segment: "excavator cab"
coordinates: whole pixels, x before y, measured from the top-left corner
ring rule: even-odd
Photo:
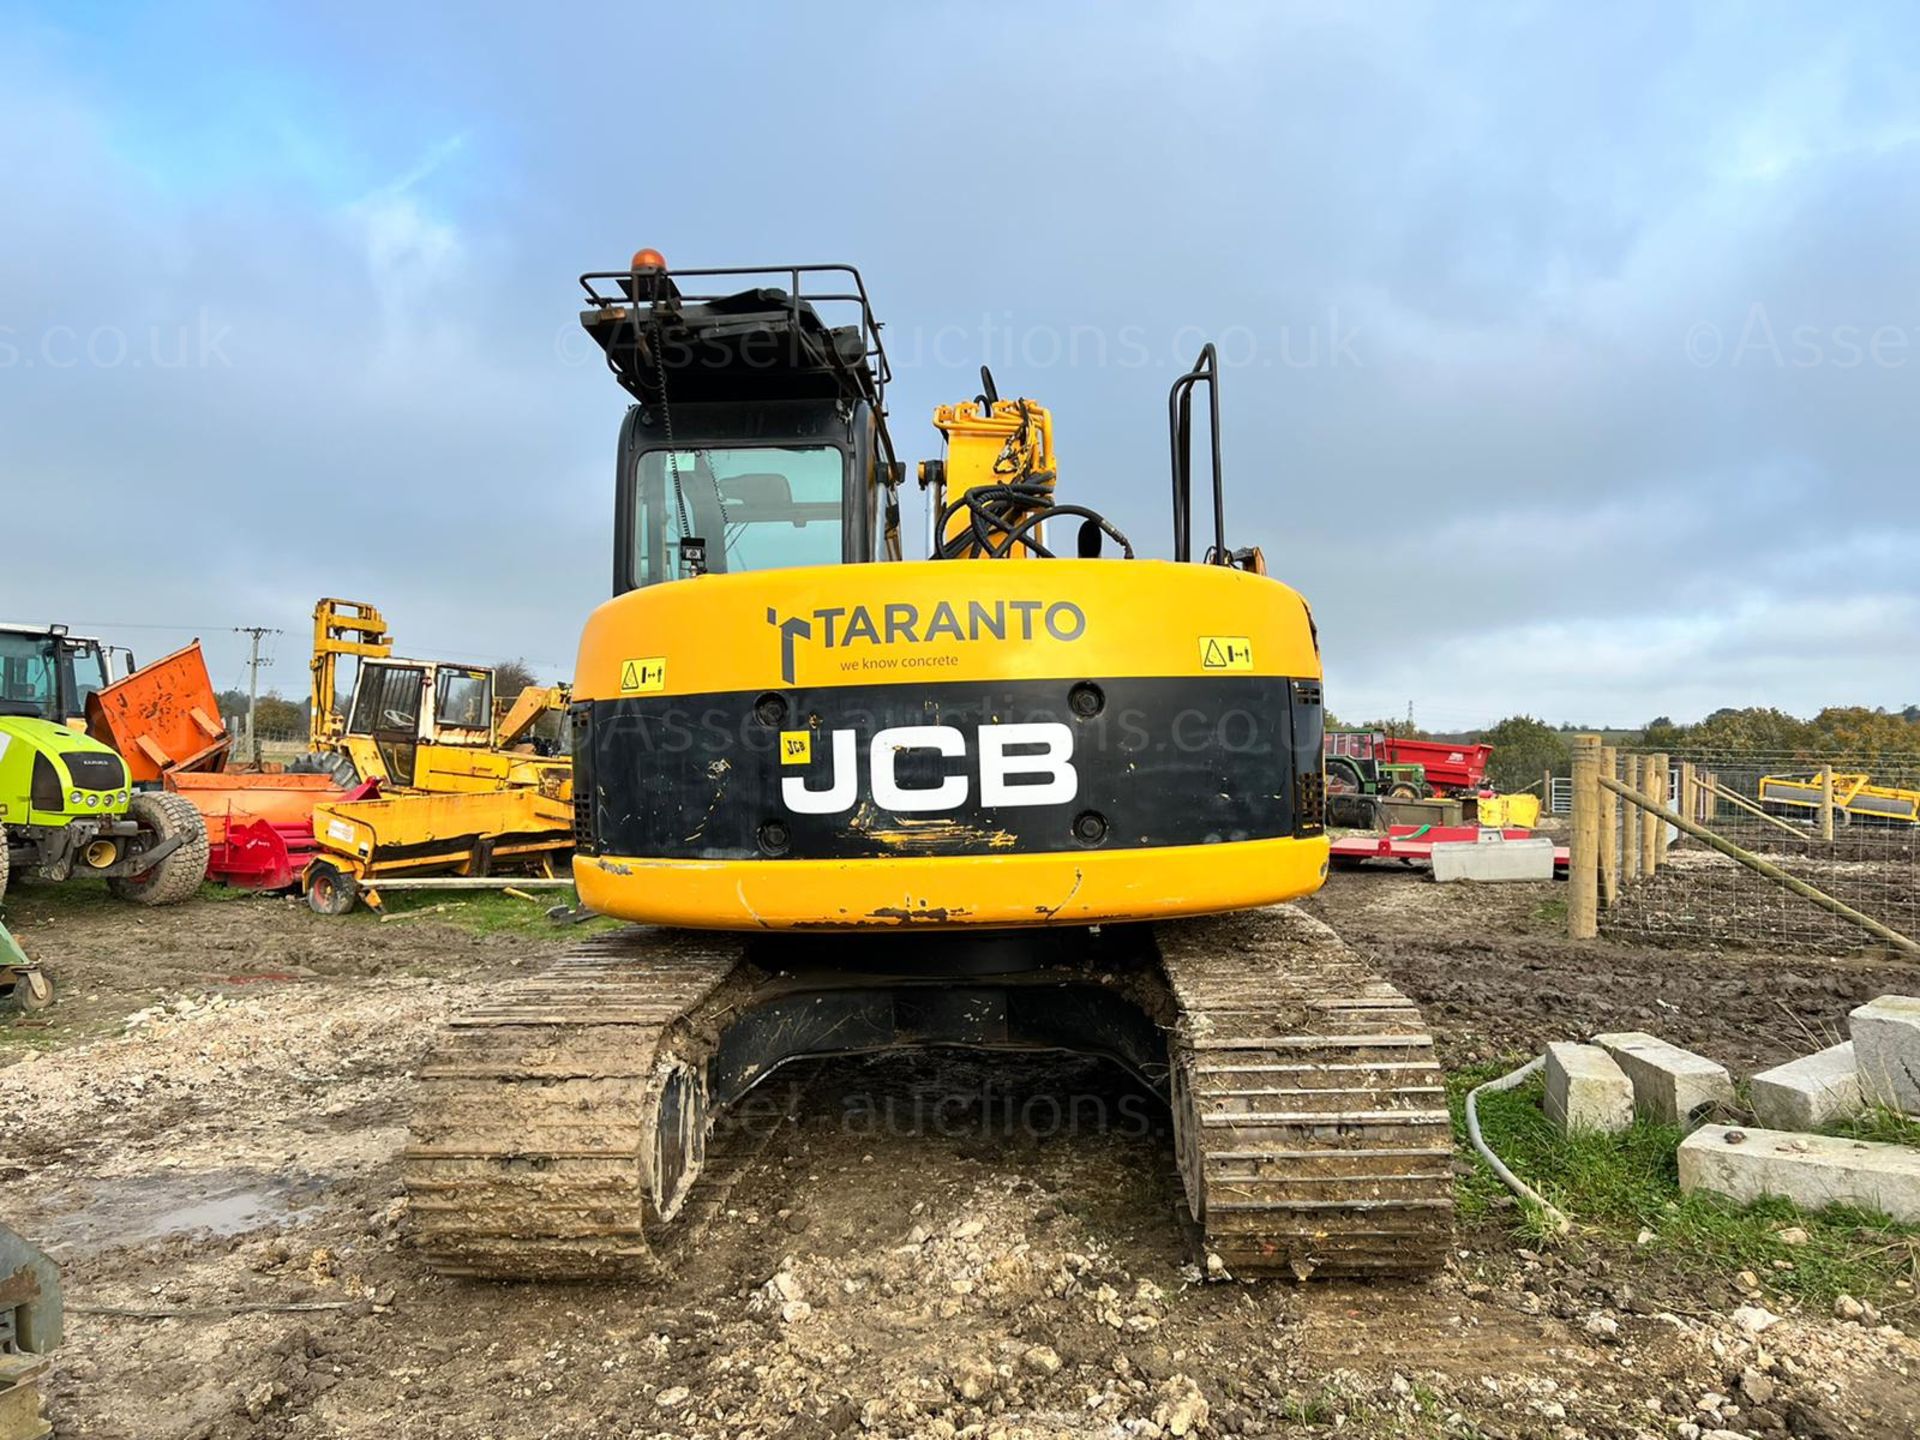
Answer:
[[[615,485],[614,593],[701,575],[898,558],[897,489],[903,475],[885,425],[884,394],[889,368],[859,272],[842,265],[682,270],[670,277],[642,251],[632,270],[583,275],[588,304],[581,321],[634,401],[620,432]]]

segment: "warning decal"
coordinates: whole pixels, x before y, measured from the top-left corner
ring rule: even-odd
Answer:
[[[781,731],[779,743],[781,765],[805,765],[811,762],[811,731],[807,730]]]
[[[1246,671],[1253,668],[1253,654],[1250,639],[1239,636],[1202,636],[1199,641],[1202,668],[1209,670]]]
[[[666,662],[664,657],[629,658],[622,663],[620,677],[620,691],[622,695],[658,692],[664,688],[666,676]]]

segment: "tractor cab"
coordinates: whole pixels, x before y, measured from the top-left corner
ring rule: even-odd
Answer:
[[[397,658],[361,659],[343,732],[346,749],[365,762],[364,746],[378,753],[379,766],[360,762],[360,774],[381,774],[397,784],[414,785],[417,749],[422,745],[484,749],[494,745],[495,671],[486,667]]]
[[[72,636],[65,625],[39,626],[0,624],[0,714],[20,718],[36,718],[84,730],[87,698],[112,682],[109,650],[97,638]]]
[[[862,279],[852,267],[831,265],[681,270],[669,277],[659,253],[642,250],[629,270],[582,275],[588,303],[580,318],[633,401],[620,434],[616,483],[615,594],[690,576],[898,558],[898,464],[885,423],[884,389],[889,368]]]

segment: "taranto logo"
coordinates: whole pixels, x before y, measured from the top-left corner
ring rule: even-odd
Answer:
[[[796,655],[799,642],[817,640],[823,649],[880,648],[898,645],[927,645],[943,641],[976,642],[986,639],[1032,641],[1042,632],[1061,642],[1077,641],[1086,631],[1086,615],[1072,601],[998,600],[990,602],[968,601],[962,607],[943,600],[925,614],[912,602],[892,602],[880,606],[824,607],[799,616],[783,617],[769,606],[766,621],[780,631],[783,681],[796,684]]]

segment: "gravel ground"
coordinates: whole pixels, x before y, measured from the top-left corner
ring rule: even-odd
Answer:
[[[1498,1228],[1463,1231],[1450,1271],[1424,1284],[1204,1284],[1182,1220],[1165,1117],[1123,1077],[1093,1063],[940,1055],[823,1062],[794,1078],[791,1116],[668,1281],[654,1288],[497,1286],[438,1280],[410,1252],[399,1175],[409,1080],[441,1018],[553,954],[567,935],[478,936],[432,922],[324,921],[277,901],[205,902],[156,914],[27,891],[9,901],[22,939],[52,970],[65,997],[46,1028],[0,1029],[8,1104],[0,1121],[0,1208],[60,1261],[73,1311],[51,1391],[62,1434],[128,1440],[346,1436],[459,1437],[1125,1437],[1293,1434],[1543,1436],[1912,1435],[1920,1425],[1920,1347],[1873,1316],[1804,1315],[1777,1298],[1715,1292],[1579,1245],[1533,1255]],[[1803,1050],[1861,998],[1920,984],[1914,969],[1808,955],[1711,955],[1568,945],[1553,934],[1551,887],[1437,888],[1406,875],[1342,874],[1312,907],[1427,1007],[1449,1064],[1512,1053],[1602,1027],[1650,1027],[1745,1070]]]

